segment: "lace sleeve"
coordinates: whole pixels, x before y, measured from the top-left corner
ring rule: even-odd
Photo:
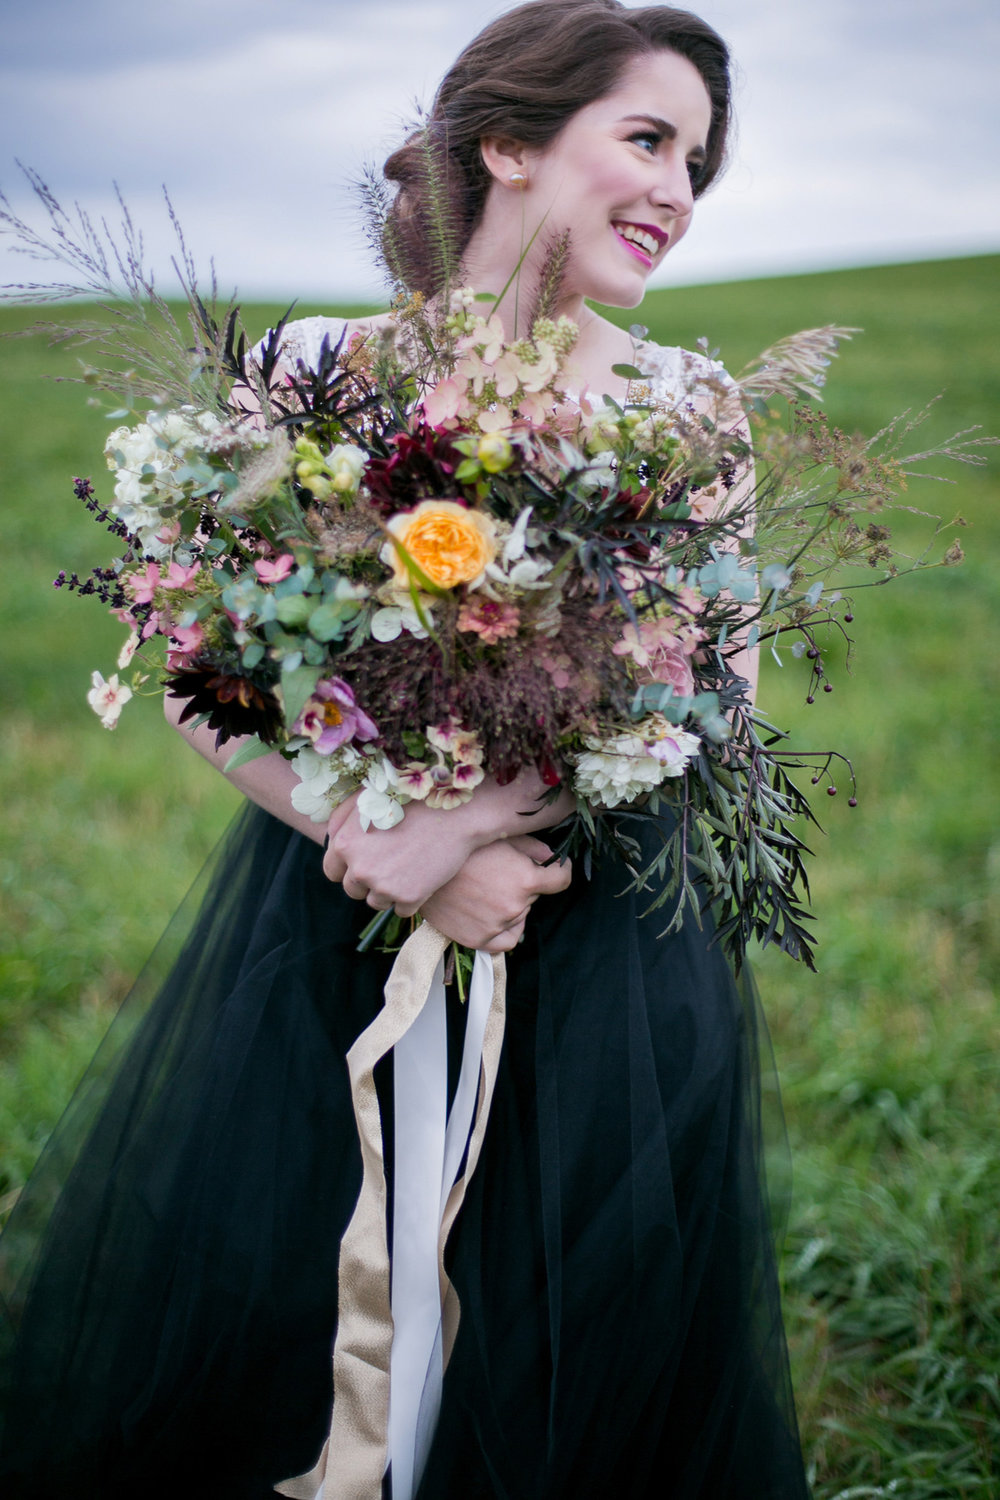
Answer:
[[[347,325],[344,319],[321,316],[314,316],[288,323],[282,334],[281,356],[284,363],[293,367],[300,360],[313,369],[318,362],[324,337],[328,337],[332,346],[336,344]],[[251,356],[259,361],[269,333],[251,349]]]
[[[702,391],[715,389],[720,400],[729,402],[736,396],[736,383],[720,361],[710,359],[705,355],[677,347],[663,346],[650,341],[639,344],[636,351],[637,364],[649,378],[653,397],[668,404],[680,406],[687,402],[697,387]]]

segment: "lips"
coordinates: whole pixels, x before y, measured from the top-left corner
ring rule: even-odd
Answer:
[[[634,223],[630,221],[614,221],[612,225],[614,231],[627,250],[648,269],[652,266],[654,257],[669,240],[669,234],[653,225]]]

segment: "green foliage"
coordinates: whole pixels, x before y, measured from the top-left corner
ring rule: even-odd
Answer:
[[[796,1179],[785,1259],[786,1306],[800,1414],[817,1500],[891,1496],[898,1500],[985,1500],[1000,1493],[1000,1181],[994,1137],[1000,1066],[1000,1007],[993,987],[1000,957],[1000,845],[997,841],[997,560],[1000,555],[1000,463],[956,474],[957,485],[913,487],[914,506],[967,519],[965,564],[857,593],[852,662],[841,639],[822,640],[829,692],[807,707],[811,663],[765,655],[761,698],[770,719],[804,745],[843,748],[857,770],[859,808],[848,809],[846,784],[830,798],[826,778],[809,792],[828,837],[813,835],[818,977],[768,951],[757,964],[781,1074]],[[101,548],[97,529],[73,496],[70,475],[89,472],[100,497],[111,489],[100,453],[109,423],[86,403],[86,388],[40,382],[42,372],[75,373],[73,352],[25,340],[4,345],[0,431],[7,575],[0,601],[3,734],[0,738],[0,904],[4,913],[0,963],[0,1198],[16,1189],[112,1011],[235,806],[235,796],[162,725],[157,703],[133,705],[117,731],[105,733],[83,702],[91,669],[111,665],[121,638],[98,604],[49,589],[58,568],[87,570]],[[944,392],[927,423],[928,442],[977,421],[995,432],[1000,401],[997,256],[652,293],[641,310],[653,338],[692,347],[705,334],[734,370],[786,331],[828,323],[863,327],[832,368],[826,404],[834,424],[868,431]],[[284,308],[248,309],[250,331],[262,332]],[[32,319],[25,310],[3,313],[0,327],[23,327]]]

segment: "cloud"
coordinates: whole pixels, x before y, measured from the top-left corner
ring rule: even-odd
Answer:
[[[4,50],[0,73],[0,135],[12,152],[38,167],[59,197],[107,207],[112,180],[118,181],[144,227],[153,258],[170,252],[157,201],[159,183],[168,184],[195,252],[214,253],[224,285],[237,281],[246,293],[333,295],[377,292],[349,188],[366,156],[378,161],[396,139],[416,97],[429,98],[441,73],[462,45],[503,5],[386,0],[173,0],[169,7],[139,7],[129,0],[39,0],[4,17]],[[987,0],[763,0],[712,0],[708,17],[730,41],[742,71],[738,154],[728,177],[697,211],[694,228],[662,273],[666,281],[840,263],[1000,247],[1000,202],[993,60],[1000,49],[1000,12]],[[26,201],[2,162],[0,178],[19,206]]]

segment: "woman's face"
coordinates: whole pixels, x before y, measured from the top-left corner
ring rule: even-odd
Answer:
[[[705,157],[712,107],[704,82],[693,64],[677,53],[664,50],[635,57],[612,92],[576,112],[546,149],[526,153],[525,219],[533,227],[544,215],[543,240],[567,229],[570,234],[570,262],[564,287],[567,295],[584,296],[612,306],[632,307],[642,299],[649,274],[687,229],[693,209],[692,174]]]

